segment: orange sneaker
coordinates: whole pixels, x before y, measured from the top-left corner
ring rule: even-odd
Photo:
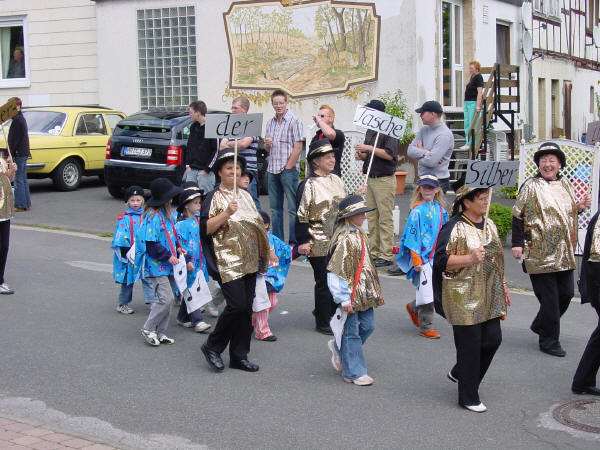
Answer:
[[[420,324],[417,312],[416,312],[412,306],[412,303],[407,303],[406,305],[406,309],[409,315],[411,320],[415,327],[419,328]]]
[[[439,339],[440,337],[440,332],[434,329],[428,329],[430,330],[420,331],[419,333],[420,335],[429,339]]]

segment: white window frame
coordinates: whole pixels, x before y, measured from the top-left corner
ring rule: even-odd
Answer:
[[[29,54],[28,31],[27,16],[0,16],[0,27],[8,27],[21,26],[23,29],[23,45],[25,64],[25,78],[7,79],[0,78],[0,89],[7,88],[11,88],[30,87],[31,83],[30,78],[30,61]]]

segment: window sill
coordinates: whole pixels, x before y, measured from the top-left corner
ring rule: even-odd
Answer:
[[[27,88],[31,86],[31,82],[29,79],[25,78],[22,78],[18,79],[0,79],[0,89],[20,88],[27,87]]]

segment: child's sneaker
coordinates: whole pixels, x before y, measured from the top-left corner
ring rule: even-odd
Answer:
[[[440,332],[434,329],[427,329],[429,330],[420,331],[419,333],[420,335],[429,339],[439,339],[440,337]]]
[[[331,361],[332,365],[337,372],[341,372],[341,362],[339,354],[335,345],[335,341],[333,339],[328,341],[328,347],[331,352],[332,356],[331,357]]]
[[[210,303],[206,305],[205,309],[206,311],[210,316],[215,318],[219,316],[219,309]]]
[[[362,376],[358,378],[352,380],[350,379],[344,378],[344,381],[348,383],[352,383],[358,386],[369,386],[373,384],[374,380],[369,376],[365,374],[365,375]]]
[[[157,336],[156,332],[142,329],[141,334],[144,339],[146,343],[152,346],[159,346],[160,342]]]
[[[406,305],[406,309],[412,322],[415,327],[419,328],[420,324],[420,323],[417,312],[413,309],[412,303],[407,303]]]
[[[127,305],[118,305],[116,308],[116,310],[120,313],[130,315],[128,314],[133,314],[135,311]]]
[[[194,326],[194,331],[199,333],[203,333],[212,327],[211,326],[211,325],[202,321],[200,322]]]
[[[167,335],[161,334],[162,335],[158,336],[158,340],[160,344],[165,344],[170,345],[175,343],[175,340],[166,336]]]
[[[184,322],[179,320],[177,320],[177,324],[185,328],[191,328],[192,326],[192,325],[191,321]]]

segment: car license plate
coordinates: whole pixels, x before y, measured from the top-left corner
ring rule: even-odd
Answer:
[[[123,146],[121,150],[121,155],[124,156],[130,156],[143,158],[147,158],[151,157],[152,153],[152,149],[148,148],[130,147]]]

